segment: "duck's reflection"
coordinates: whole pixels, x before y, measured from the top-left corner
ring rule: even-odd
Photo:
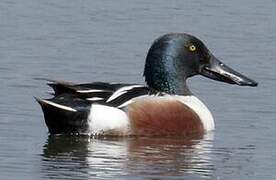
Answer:
[[[92,139],[88,137],[59,136],[49,137],[44,147],[42,158],[42,173],[48,178],[68,178],[76,179],[86,177],[86,178],[97,177],[129,177],[133,176],[154,177],[172,177],[189,175],[205,177],[211,176],[213,172],[213,165],[211,164],[210,157],[212,149],[213,134],[207,134],[203,136],[198,136],[187,139],[173,137],[169,138],[135,138],[113,139]]]

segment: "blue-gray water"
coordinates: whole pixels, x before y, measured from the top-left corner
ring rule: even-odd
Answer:
[[[95,178],[136,179],[150,178],[203,179],[276,179],[275,171],[276,167],[276,133],[275,129],[276,101],[275,95],[276,89],[276,37],[275,33],[276,27],[276,4],[274,0],[257,1],[259,0],[209,1],[200,0],[188,1],[174,0],[170,1],[164,0],[157,1],[101,0],[94,1],[86,0],[28,0],[24,1],[8,0],[0,0],[0,7],[0,142],[0,179],[91,179]],[[34,100],[32,96],[47,97],[49,89],[44,82],[34,79],[41,77],[80,82],[104,81],[143,82],[142,74],[145,56],[150,45],[157,36],[170,32],[186,32],[194,34],[204,41],[214,54],[230,66],[260,82],[257,88],[240,87],[217,82],[201,77],[195,77],[189,81],[192,90],[210,109],[215,116],[216,128],[214,132],[193,140],[169,138],[92,139],[73,137],[49,138],[40,106]]]

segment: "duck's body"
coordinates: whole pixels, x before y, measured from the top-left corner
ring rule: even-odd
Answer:
[[[53,81],[49,84],[55,91],[53,99],[42,100],[37,99],[41,105],[44,113],[45,120],[51,134],[73,133],[97,135],[110,135],[119,136],[134,135],[138,136],[171,135],[184,135],[196,133],[200,133],[214,129],[214,120],[212,115],[206,106],[197,98],[191,93],[186,84],[186,79],[197,74],[201,74],[210,78],[217,80],[240,85],[256,86],[257,83],[238,73],[229,68],[216,59],[209,51],[201,41],[190,35],[186,34],[167,34],[156,40],[150,49],[147,57],[144,74],[147,84],[146,86],[137,84],[114,84],[99,82],[87,84],[74,84],[57,81]]]
[[[205,130],[214,130],[214,121],[210,112],[204,104],[199,99],[192,95],[183,96],[177,95],[171,95],[153,90],[143,85],[135,84],[121,84],[95,83],[78,85],[74,85],[56,81],[50,84],[55,90],[55,98],[47,100],[38,100],[43,108],[47,126],[51,134],[70,133],[75,133],[100,135],[169,135],[199,133]]]

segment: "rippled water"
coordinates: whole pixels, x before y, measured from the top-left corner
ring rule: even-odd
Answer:
[[[273,0],[259,1],[255,0],[233,1],[189,1],[172,0],[149,1],[107,0],[102,1],[76,0],[50,0],[46,1],[32,0],[25,1],[1,0],[0,5],[0,117],[0,179],[91,179],[95,178],[140,179],[146,178],[181,179],[275,179],[276,160],[275,156],[276,142],[275,122],[276,106],[275,64],[276,30],[276,4]],[[233,86],[198,77],[193,78],[189,83],[193,92],[208,106],[215,116],[216,130],[203,136],[190,139],[178,138],[134,138],[112,139],[90,139],[86,137],[70,137],[66,136],[52,137],[48,135],[40,107],[34,100],[32,96],[47,97],[49,89],[44,82],[35,80],[40,77],[68,80],[76,82],[109,81],[132,82],[143,83],[142,75],[144,60],[149,46],[156,37],[167,32],[189,32],[201,38],[216,56],[222,59],[225,63],[259,81],[259,87],[252,88]]]

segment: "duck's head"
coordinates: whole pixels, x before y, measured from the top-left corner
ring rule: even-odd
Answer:
[[[199,74],[212,79],[232,84],[236,84],[242,86],[257,86],[258,83],[239,73],[229,67],[217,59],[200,40],[193,36],[185,33],[177,34],[167,34],[162,36],[155,41],[149,50],[146,60],[144,72],[145,79],[149,87],[161,91],[171,94],[191,94],[186,85],[186,79]]]

